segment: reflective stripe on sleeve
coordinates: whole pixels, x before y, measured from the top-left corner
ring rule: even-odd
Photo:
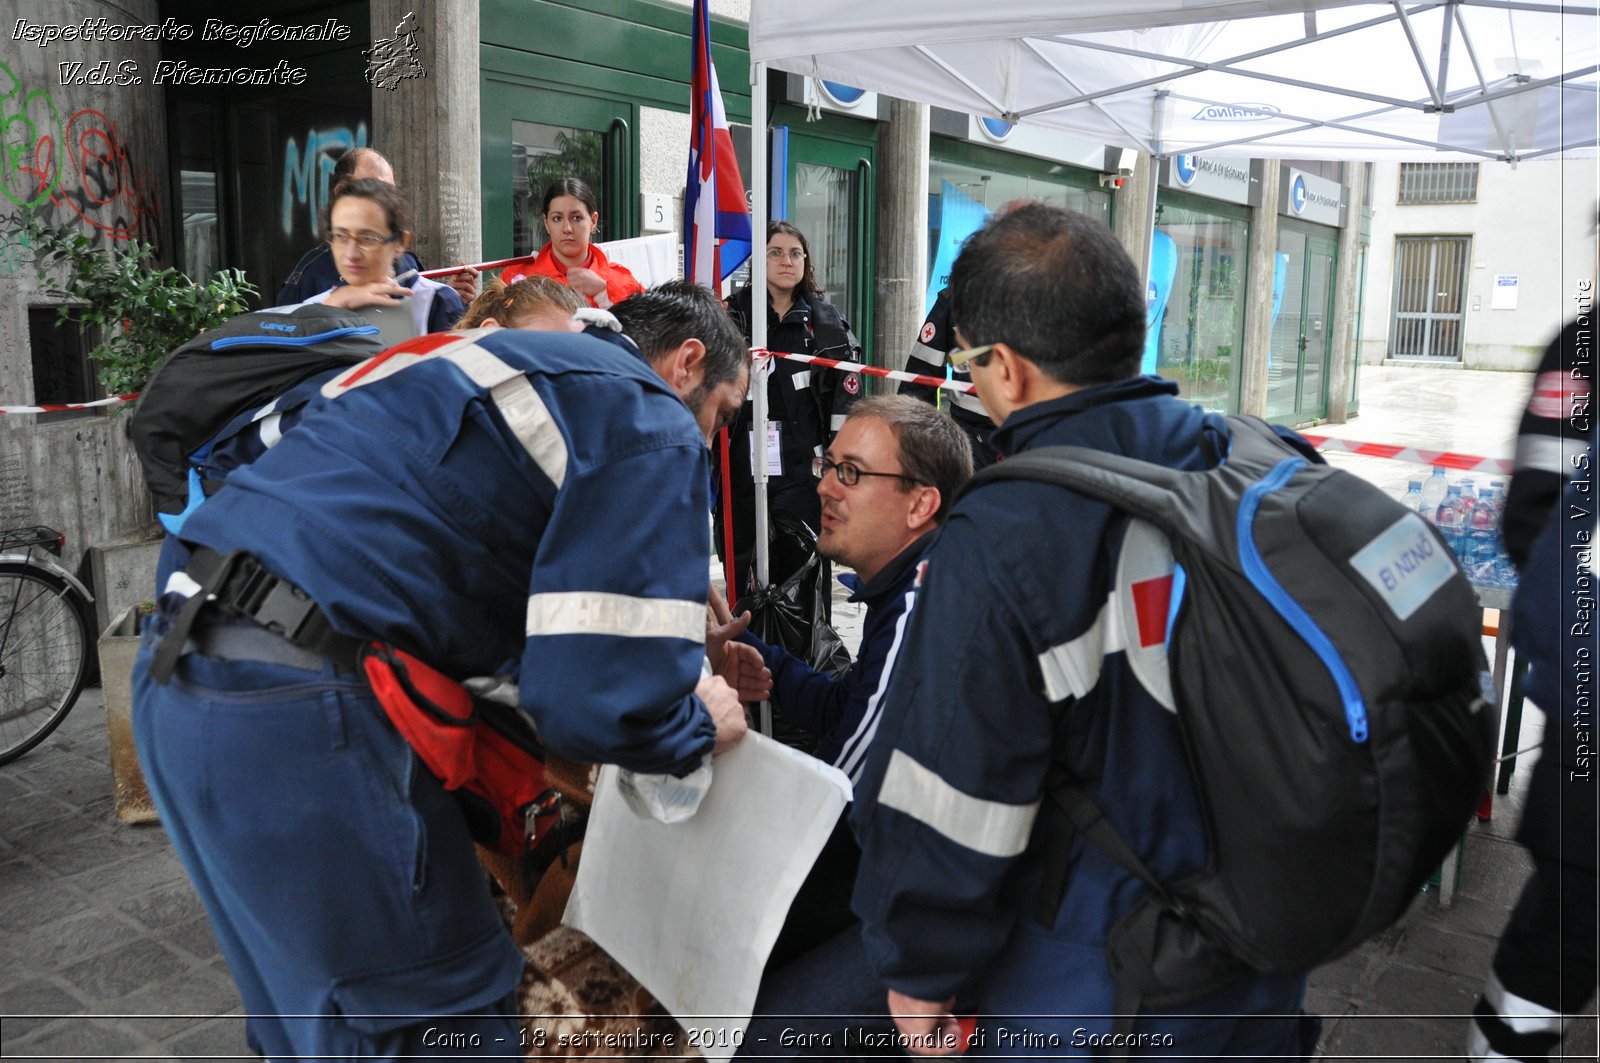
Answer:
[[[1104,656],[1123,648],[1122,637],[1123,626],[1119,621],[1118,599],[1113,592],[1089,628],[1077,638],[1050,648],[1039,655],[1038,660],[1045,687],[1045,696],[1052,701],[1060,701],[1070,696],[1081,698],[1094,688],[1100,676]]]
[[[1014,805],[973,797],[962,792],[900,750],[895,750],[891,756],[878,797],[879,804],[895,809],[926,825],[957,844],[982,854],[999,858],[1009,858],[1021,854],[1027,845],[1040,803]]]
[[[277,445],[282,440],[281,421],[282,414],[274,412],[256,421],[258,428],[259,438],[263,446],[269,449]]]
[[[830,430],[836,433],[841,429],[847,417],[847,414],[832,414],[830,420]]]
[[[1537,434],[1524,434],[1518,438],[1515,457],[1515,466],[1518,471],[1529,469],[1553,473],[1570,479],[1576,470],[1573,459],[1587,452],[1588,444],[1584,438],[1565,437]]]
[[[976,394],[958,391],[947,391],[946,394],[949,400],[959,407],[982,416],[987,416],[987,410],[982,401]]]
[[[526,625],[526,635],[592,634],[634,638],[677,638],[700,643],[705,641],[705,603],[670,599],[645,598],[611,593],[582,591],[540,593],[529,597]]]
[[[568,462],[568,451],[566,443],[548,408],[527,377],[520,374],[495,386],[491,391],[491,397],[511,430],[533,460],[558,489],[562,487]]]
[[[796,390],[802,390],[810,386],[811,374],[811,370],[802,370],[792,374],[792,387]]]

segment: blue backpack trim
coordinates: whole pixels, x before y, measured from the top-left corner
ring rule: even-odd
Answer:
[[[313,335],[294,337],[265,336],[259,335],[226,337],[214,341],[209,345],[213,351],[236,346],[277,346],[300,347],[313,345],[344,336],[377,334],[380,330],[374,324],[339,328]]]
[[[1322,661],[1334,679],[1342,701],[1352,741],[1362,743],[1368,739],[1368,719],[1363,697],[1352,674],[1326,635],[1305,611],[1281,586],[1266,567],[1253,536],[1254,517],[1264,496],[1282,487],[1299,468],[1308,464],[1303,458],[1286,458],[1276,465],[1268,475],[1248,489],[1241,500],[1236,528],[1241,564],[1246,576],[1271,605]]]
[[[176,535],[180,533],[184,523],[206,499],[200,477],[197,468],[192,465],[187,469],[187,496],[185,508],[179,514],[157,513],[158,520],[169,534]]]
[[[1186,587],[1186,572],[1182,565],[1174,563],[1173,580],[1170,591],[1169,606],[1164,639],[1165,644],[1170,648],[1171,637],[1174,630],[1178,614]]]

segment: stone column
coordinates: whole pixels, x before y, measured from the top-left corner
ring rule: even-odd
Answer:
[[[1265,417],[1268,384],[1268,368],[1272,307],[1272,289],[1277,240],[1281,166],[1277,160],[1268,159],[1261,168],[1259,203],[1252,212],[1247,263],[1248,290],[1240,378],[1239,413]]]
[[[414,251],[427,268],[481,260],[479,15],[478,4],[417,4],[409,0],[372,0],[370,7],[371,39],[395,61],[380,71],[369,66],[375,147],[391,160],[399,184],[411,198],[415,225]]]
[[[1152,156],[1139,152],[1133,173],[1115,193],[1114,232],[1140,272],[1141,285],[1148,280],[1150,257],[1150,244],[1154,224],[1150,201],[1150,190],[1157,177],[1157,168]]]
[[[873,354],[876,364],[889,368],[903,368],[925,313],[930,115],[928,105],[891,98],[889,121],[880,138],[877,193],[876,314]]]
[[[1359,337],[1355,334],[1359,286],[1360,230],[1364,204],[1362,199],[1365,183],[1366,162],[1345,162],[1343,183],[1344,223],[1339,232],[1333,315],[1333,342],[1328,371],[1328,416],[1331,423],[1347,422],[1353,367],[1357,361],[1356,352]]]

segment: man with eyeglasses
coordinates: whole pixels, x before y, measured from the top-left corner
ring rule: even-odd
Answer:
[[[887,989],[887,1006],[914,1054],[952,1054],[966,1043],[955,1014],[977,1014],[975,1037],[989,1054],[1091,1055],[1110,1045],[1118,999],[1107,956],[1107,938],[1147,888],[1082,835],[1059,853],[1033,828],[1056,813],[1045,795],[1058,777],[1077,783],[1158,879],[1178,880],[1207,866],[1206,830],[1175,716],[1151,692],[1157,680],[1140,641],[1125,634],[1135,588],[1121,566],[1127,519],[1107,504],[1045,484],[1012,481],[990,484],[960,499],[923,563],[913,604],[891,656],[892,674],[852,817],[863,851],[854,899],[867,956]],[[1004,456],[1048,445],[1084,445],[1177,469],[1206,469],[1226,450],[1226,421],[1179,400],[1175,383],[1139,374],[1146,305],[1137,269],[1103,222],[1035,202],[996,217],[967,241],[950,275],[951,309],[959,346],[950,361],[971,366],[974,385],[998,427],[992,441]],[[1306,978],[1295,974],[1219,979],[1215,993],[1135,1020],[1133,1054],[1180,1054],[1187,1057],[1310,1056],[1317,1026],[1300,1015]],[[1057,865],[1065,882],[1058,904],[1041,885]]]
[[[756,678],[763,664],[771,671],[773,704],[786,719],[818,739],[814,755],[859,779],[874,717],[868,715],[868,703],[879,690],[894,625],[903,612],[916,565],[959,490],[972,473],[972,457],[964,435],[948,416],[905,396],[875,396],[858,401],[823,456],[814,459],[812,469],[821,506],[820,555],[854,570],[839,578],[853,592],[850,601],[867,604],[860,650],[848,671],[839,679],[818,671],[780,647],[770,646],[747,631],[727,651],[743,657],[743,671]],[[756,701],[764,692],[751,687],[743,692]]]
[[[820,554],[855,571],[840,577],[866,609],[859,652],[849,670],[839,679],[817,671],[800,659],[747,633],[726,647],[730,660],[720,670],[747,701],[769,695],[780,715],[818,739],[814,754],[859,780],[872,739],[892,643],[909,603],[918,565],[973,466],[968,438],[947,414],[906,396],[873,396],[855,403],[825,453],[812,463],[821,507]],[[784,1014],[798,1010],[820,1016],[813,1030],[820,1035],[841,1033],[844,1023],[833,1016],[869,1012],[882,1001],[881,991],[860,957],[859,935],[849,904],[859,852],[843,820],[796,898],[769,962],[754,1021],[745,1041],[752,1053],[783,1052],[778,1036],[797,1021]],[[858,957],[854,964],[838,962],[841,955]],[[717,638],[707,648],[717,653]]]

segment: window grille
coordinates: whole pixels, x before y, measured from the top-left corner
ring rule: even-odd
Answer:
[[[1476,201],[1479,163],[1401,163],[1398,203],[1467,203]]]

